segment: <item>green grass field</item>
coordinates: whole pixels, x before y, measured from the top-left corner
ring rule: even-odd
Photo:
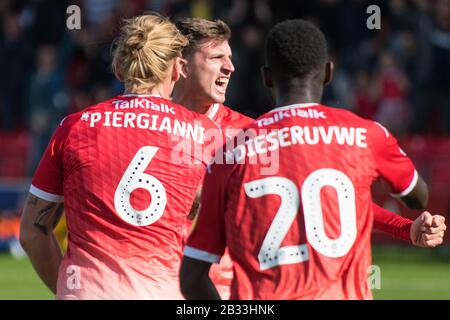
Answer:
[[[373,290],[374,298],[380,300],[401,299],[450,300],[450,264],[449,247],[430,250],[420,249],[408,247],[386,247],[380,246],[373,249],[373,264],[380,266],[381,272],[381,290]]]
[[[423,250],[400,247],[375,247],[373,254],[373,263],[381,268],[381,289],[373,291],[376,299],[450,299],[450,258],[447,251],[441,250]],[[0,258],[0,299],[53,299],[54,297],[38,278],[28,260],[15,260],[8,255],[2,254]]]
[[[54,296],[40,280],[34,271],[28,259],[17,260],[6,254],[0,254],[0,300],[10,299],[8,300],[15,299],[54,299]]]

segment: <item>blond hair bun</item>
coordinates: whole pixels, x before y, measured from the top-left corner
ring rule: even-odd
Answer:
[[[145,91],[150,89],[165,79],[172,60],[177,56],[181,56],[181,52],[188,44],[187,38],[180,33],[173,23],[158,14],[152,13],[125,20],[121,29],[121,33],[115,44],[116,46],[114,53],[112,66],[115,74],[118,79],[125,82],[125,86],[140,91]]]

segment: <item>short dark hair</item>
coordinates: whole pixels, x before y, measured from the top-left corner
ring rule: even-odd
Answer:
[[[280,80],[294,77],[303,78],[321,71],[328,59],[327,46],[326,40],[324,34],[315,26],[310,22],[300,19],[287,20],[277,24],[270,31],[267,37],[265,45],[265,55],[266,61],[272,72],[274,78]]]
[[[231,36],[231,31],[229,27],[226,23],[221,20],[210,21],[206,19],[200,18],[184,18],[176,21],[175,24],[179,31],[189,40],[189,44],[183,51],[183,55],[189,55],[198,47],[198,43],[202,40],[207,39],[215,39],[221,41],[229,40]]]

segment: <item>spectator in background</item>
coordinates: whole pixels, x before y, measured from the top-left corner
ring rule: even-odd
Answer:
[[[417,88],[413,114],[414,120],[412,130],[416,133],[425,133],[430,127],[438,127],[438,133],[450,133],[450,0],[438,0],[433,8],[432,17],[428,15],[423,14],[419,22],[419,29],[417,63]],[[435,123],[430,124],[430,117],[435,113]]]
[[[329,105],[333,105],[338,108],[344,108],[355,112],[355,106],[353,101],[353,97],[351,87],[352,86],[351,79],[348,73],[345,69],[340,67],[339,62],[340,61],[338,56],[336,56],[336,51],[330,55],[335,65],[335,72],[333,76],[333,80],[330,84],[324,91],[324,95],[323,100],[325,104]]]
[[[189,16],[218,17],[229,24],[235,36],[232,45],[234,49],[234,64],[238,67],[228,90],[228,102],[238,110],[255,117],[271,104],[271,99],[259,81],[261,58],[262,38],[271,25],[287,18],[306,18],[315,21],[329,35],[331,47],[339,54],[335,62],[341,66],[333,84],[325,93],[325,100],[334,105],[358,108],[359,102],[352,102],[351,97],[368,98],[362,84],[359,70],[367,70],[370,80],[382,52],[382,48],[388,48],[402,73],[410,79],[409,90],[403,93],[402,100],[414,106],[412,110],[407,111],[412,121],[409,129],[416,133],[428,133],[432,129],[437,133],[450,133],[450,58],[449,0],[405,0],[379,1],[383,18],[381,31],[365,29],[367,17],[366,9],[372,2],[368,0],[331,0],[309,1],[267,0],[226,0],[210,2],[199,0],[192,1],[170,0],[62,0],[22,1],[2,0],[0,4],[0,68],[2,72],[0,79],[0,129],[11,131],[19,129],[29,129],[29,110],[35,107],[29,105],[29,98],[22,93],[28,87],[40,47],[45,44],[55,45],[65,82],[64,86],[69,98],[70,111],[77,111],[77,101],[84,100],[93,103],[107,91],[115,93],[121,92],[123,88],[110,71],[109,65],[111,58],[108,44],[116,32],[120,18],[133,16],[149,9],[174,17]],[[69,4],[79,5],[82,10],[82,30],[69,30],[65,28],[66,9]],[[392,118],[387,114],[397,107],[380,107],[379,119]],[[363,109],[373,116],[374,107],[366,104]],[[55,118],[49,126],[55,126],[58,122]],[[404,125],[400,125],[400,131],[405,130]],[[379,76],[379,69],[374,72]]]
[[[372,4],[371,1],[363,0],[352,0],[348,1],[342,1],[340,6],[338,8],[338,22],[339,34],[338,32],[339,44],[338,48],[340,51],[342,67],[352,71],[356,68],[366,65],[370,55],[373,54],[372,41],[375,36],[379,36],[380,32],[374,32],[365,27],[367,18],[366,10],[368,6]]]
[[[30,79],[28,102],[30,109],[29,113],[30,117],[30,127],[32,139],[33,139],[31,156],[30,175],[37,165],[42,153],[46,146],[54,129],[54,124],[61,120],[67,112],[68,102],[68,98],[65,91],[64,80],[64,72],[58,64],[58,56],[56,47],[52,45],[42,45],[39,49],[37,54],[36,69]]]
[[[237,71],[234,76],[229,88],[228,93],[227,102],[232,105],[236,105],[238,110],[255,117],[262,113],[270,106],[271,98],[260,81],[261,77],[259,70],[260,66],[263,64],[260,49],[264,41],[265,30],[264,25],[253,19],[253,22],[242,26],[237,33],[236,42],[233,42],[233,59],[235,63]]]
[[[119,0],[86,0],[82,3],[88,26],[92,27],[96,26],[103,21],[109,17],[119,4]]]
[[[20,20],[20,15],[18,12],[8,11],[4,15],[2,20],[3,28],[3,33],[0,38],[0,69],[2,72],[0,79],[0,98],[3,103],[2,114],[0,117],[2,120],[0,127],[8,131],[14,130],[20,127],[25,127],[25,104],[23,92],[26,87],[26,80],[32,68],[32,64],[33,56],[29,57],[33,50],[32,42],[27,37]]]
[[[232,42],[233,50],[233,62],[238,70],[234,75],[227,92],[227,102],[239,111],[254,117],[264,112],[271,105],[272,100],[260,80],[260,67],[263,63],[261,53],[264,41],[264,37],[273,20],[272,13],[268,0],[253,0],[239,1],[231,1],[228,7],[223,5],[216,4],[216,8],[220,9],[221,15],[229,24],[235,35]]]
[[[191,9],[190,16],[195,17],[203,18],[209,20],[213,19],[213,13],[212,2],[205,0],[194,0],[192,1],[191,2]]]
[[[360,70],[356,73],[355,80],[355,87],[353,100],[354,102],[354,109],[357,114],[365,118],[373,119],[378,107],[377,102],[376,90],[372,83],[370,74],[365,70]]]
[[[379,105],[375,115],[375,119],[384,125],[397,136],[405,132],[407,126],[409,111],[407,99],[408,81],[406,75],[393,55],[390,51],[386,50],[381,52],[373,82],[377,89]]]

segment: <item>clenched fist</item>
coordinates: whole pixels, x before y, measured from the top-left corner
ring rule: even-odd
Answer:
[[[416,218],[411,226],[410,235],[411,242],[417,247],[428,248],[435,247],[443,243],[444,233],[446,229],[445,218],[439,215],[432,215],[428,211],[424,211],[420,216]]]

